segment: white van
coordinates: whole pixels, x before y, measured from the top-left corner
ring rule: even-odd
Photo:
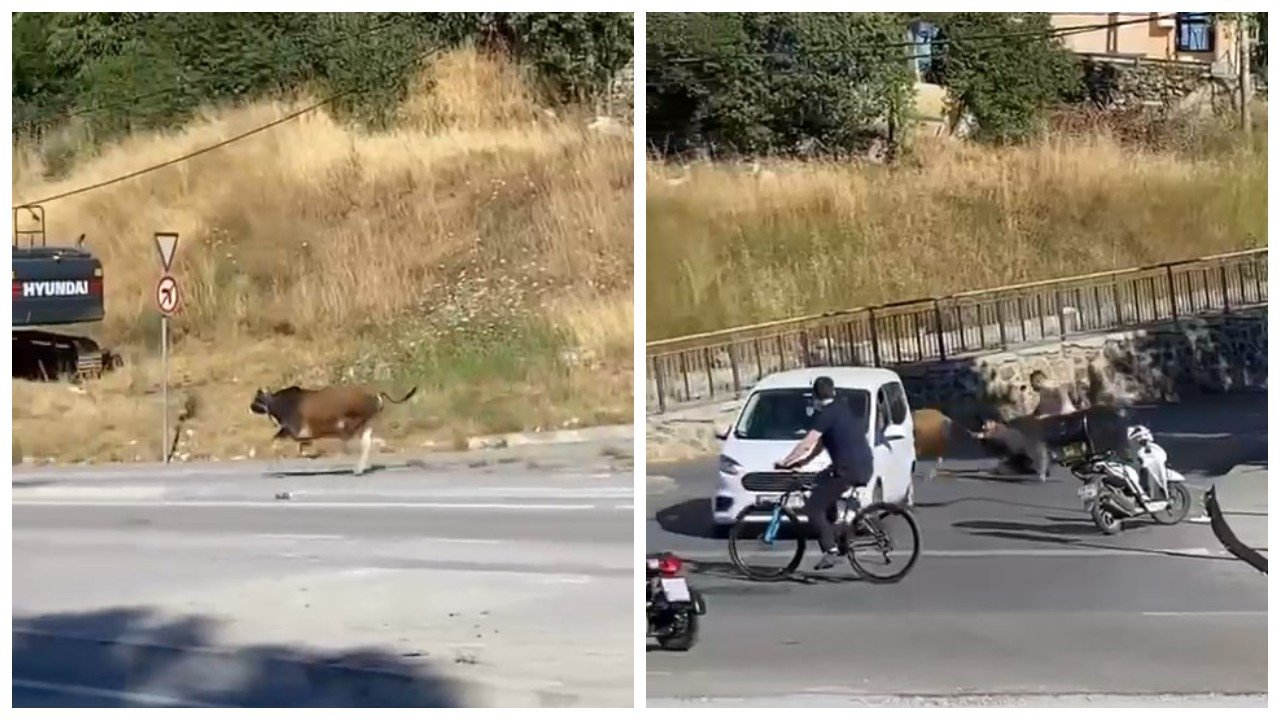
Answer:
[[[838,402],[850,402],[856,415],[868,417],[868,439],[874,454],[874,471],[870,484],[858,491],[861,502],[884,501],[914,504],[913,476],[916,459],[911,411],[900,376],[889,369],[860,367],[817,367],[774,373],[755,384],[732,425],[717,432],[717,438],[724,441],[719,460],[719,484],[711,505],[716,526],[732,525],[743,509],[756,504],[759,498],[777,499],[798,473],[775,470],[774,463],[782,460],[809,430],[813,421],[812,384],[820,375],[834,380]],[[799,470],[799,474],[815,474],[831,464],[826,452],[822,451]]]

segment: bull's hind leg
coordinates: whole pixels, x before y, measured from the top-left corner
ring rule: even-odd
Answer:
[[[355,468],[354,475],[362,475],[367,466],[372,443],[372,427],[366,426],[361,433],[360,439],[361,445],[361,453],[359,461]]]

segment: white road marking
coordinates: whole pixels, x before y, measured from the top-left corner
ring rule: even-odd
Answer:
[[[315,488],[289,491],[293,499],[362,495],[381,497],[385,501],[421,498],[447,499],[452,498],[479,499],[483,498],[602,499],[631,499],[635,493],[631,486],[599,487],[434,487],[407,488],[399,487],[362,487],[357,485],[349,487]],[[40,499],[163,500],[186,500],[234,495],[249,486],[235,483],[216,483],[197,488],[171,485],[115,486],[105,485],[56,485],[14,489],[13,497],[35,500]]]
[[[1265,616],[1269,613],[1264,610],[1262,611],[1162,611],[1143,612],[1141,615],[1151,617],[1195,617],[1199,616],[1208,617],[1218,616],[1227,617],[1250,617]]]
[[[343,578],[344,577],[363,577],[392,574],[394,570],[383,567],[357,567],[355,568],[347,568],[332,570],[327,574],[333,577]]]
[[[263,539],[300,540],[343,540],[348,539],[343,535],[321,534],[289,533],[256,533],[251,537]]]
[[[592,582],[592,578],[584,575],[550,574],[524,572],[517,572],[513,574],[538,576],[538,584],[559,584],[563,583],[574,584],[588,584]]]
[[[475,510],[552,511],[578,511],[598,509],[597,505],[589,504],[499,503],[384,502],[264,501],[184,500],[133,501],[125,500],[61,500],[25,500],[13,499],[12,504],[17,506],[112,507],[263,508],[288,509],[356,509]]]
[[[805,692],[766,696],[699,695],[676,697],[648,697],[648,707],[739,707],[762,708],[807,707],[834,707],[841,706],[872,709],[891,708],[964,708],[989,710],[1009,707],[1056,708],[1104,707],[1144,708],[1156,706],[1179,707],[1267,707],[1267,694],[1256,692],[1236,694],[1192,693],[1177,692],[1158,695],[1129,695],[1081,692],[1050,694],[964,693],[945,695],[874,695],[855,688],[838,688],[839,692]]]
[[[38,543],[42,545],[78,547],[83,546],[100,547],[108,544],[162,551],[177,547],[212,547],[239,546],[254,542],[269,543],[274,541],[288,543],[319,541],[342,541],[363,542],[369,538],[357,536],[277,533],[256,533],[245,536],[219,533],[191,534],[160,530],[124,529],[80,530],[73,534],[57,529],[18,528],[13,531],[12,538],[15,543]],[[495,545],[502,543],[499,539],[420,536],[405,538],[395,538],[394,542],[409,541],[422,544],[439,543],[458,544]]]
[[[1083,548],[1047,548],[1011,548],[936,550],[921,550],[920,557],[947,558],[1027,557],[1064,558],[1107,557],[1142,557],[1155,559],[1176,556],[1231,557],[1224,551],[1211,551],[1205,548]],[[699,560],[720,562],[724,560],[724,556],[697,556],[680,554],[685,558],[695,562]],[[907,554],[899,551],[889,554],[899,556]]]
[[[147,693],[103,689],[79,685],[47,682],[14,678],[11,685],[16,688],[57,693],[62,694],[116,700],[140,705],[212,708],[225,706],[213,705],[187,699]]]
[[[329,489],[319,488],[292,492],[295,497],[302,496],[322,497],[341,493],[346,494],[357,494],[363,491],[372,494],[389,497],[547,497],[554,498],[577,497],[607,498],[630,497],[634,494],[633,488],[627,487],[578,488],[496,487],[422,488],[395,488],[377,487],[363,488],[355,486]]]
[[[1157,557],[1167,555],[1190,555],[1205,556],[1226,555],[1225,551],[1221,553],[1215,553],[1205,548],[1117,548],[1076,548],[1050,549],[1018,548],[967,550],[922,550],[921,555],[927,557],[957,558],[1006,557],[1078,557],[1143,555]]]
[[[634,509],[634,504],[623,504],[621,505],[616,505],[612,508],[615,510],[630,510]]]

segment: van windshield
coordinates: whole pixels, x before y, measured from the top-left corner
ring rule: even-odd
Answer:
[[[753,440],[799,440],[812,428],[816,415],[812,411],[812,391],[800,388],[786,388],[760,391],[752,394],[735,429],[735,436],[740,439]],[[871,395],[865,390],[837,388],[837,402],[848,402],[855,417],[867,419]]]

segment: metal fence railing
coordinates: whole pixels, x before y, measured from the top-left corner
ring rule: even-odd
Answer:
[[[1267,248],[1196,259],[809,316],[647,343],[647,409],[660,412],[685,403],[737,398],[763,376],[782,370],[821,365],[891,366],[940,360],[1067,339],[1074,335],[1136,328],[1154,323],[1263,305],[1267,302]]]

